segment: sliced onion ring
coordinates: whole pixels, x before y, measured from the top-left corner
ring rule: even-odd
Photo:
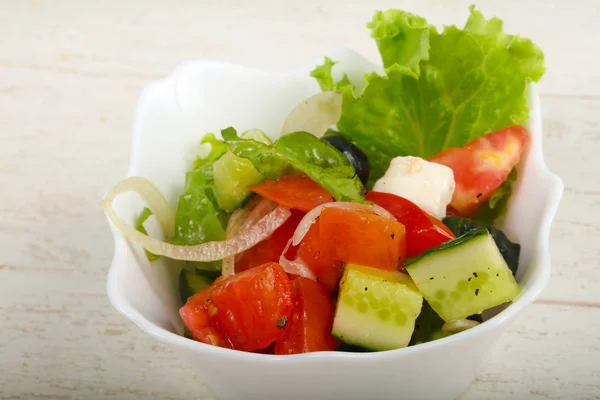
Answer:
[[[333,91],[319,93],[304,100],[297,104],[288,115],[284,123],[282,130],[282,134],[290,133],[300,131],[308,132],[317,137],[321,137],[327,130],[331,126],[337,124],[341,115],[343,98],[342,93]]]
[[[292,238],[292,245],[297,246],[302,240],[312,225],[316,220],[324,208],[337,208],[349,210],[356,210],[369,211],[381,216],[392,220],[396,220],[393,215],[383,208],[377,205],[369,205],[360,203],[346,202],[331,202],[329,203],[325,203],[316,207],[307,213],[300,222]]]
[[[285,256],[290,247],[292,243],[292,239],[290,238],[287,243],[279,259],[279,263],[286,272],[288,273],[297,275],[314,280],[316,280],[316,277],[312,271],[302,259],[298,257],[294,260],[288,260]]]
[[[174,214],[165,198],[153,184],[144,178],[132,177],[122,181],[109,191],[102,203],[105,213],[118,230],[128,239],[140,245],[147,250],[155,254],[179,260],[205,262],[221,260],[229,256],[239,253],[252,247],[269,236],[289,218],[291,213],[287,208],[278,207],[256,223],[250,230],[233,238],[218,242],[209,242],[192,246],[185,246],[173,245],[151,237],[140,232],[120,217],[112,206],[113,199],[119,194],[133,191],[139,194],[145,201],[158,220],[164,233],[167,238],[172,236],[174,231]]]
[[[254,224],[271,212],[277,207],[277,203],[259,196],[255,196],[259,199],[258,202],[252,200],[254,207],[250,209],[250,207],[241,208],[234,211],[231,216],[226,229],[226,238],[228,239],[240,234],[247,232]],[[235,274],[235,256],[228,256],[223,259],[222,270],[222,276],[226,277]]]
[[[153,214],[167,239],[174,236],[174,229],[175,213],[166,199],[162,194],[159,189],[148,180],[141,177],[129,177],[119,182],[110,190],[102,201],[102,205],[107,215],[112,220],[111,214],[117,215],[112,207],[112,202],[119,194],[133,191],[137,193],[144,201]],[[117,216],[118,220],[122,221],[124,225],[129,225],[119,217]]]
[[[259,220],[272,211],[277,208],[278,204],[270,200],[263,198],[248,214],[247,218],[244,222],[240,227],[238,232],[242,233],[248,230]]]
[[[448,322],[443,325],[441,329],[444,332],[452,333],[456,333],[464,331],[474,327],[480,324],[479,322],[467,319],[461,319],[449,322]]]
[[[226,230],[226,238],[231,238],[236,236],[240,231],[240,229],[248,217],[248,213],[244,208],[240,208],[235,210],[230,217]],[[222,264],[222,276],[225,277],[235,274],[235,256],[228,256],[223,259]]]

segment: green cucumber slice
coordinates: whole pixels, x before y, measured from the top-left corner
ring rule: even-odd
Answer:
[[[373,268],[354,265],[347,265],[340,286],[340,292],[333,326],[332,334],[345,343],[376,351],[395,349],[405,347],[409,344],[415,325],[415,321],[421,310],[423,298],[408,275],[394,271],[385,271]]]
[[[421,293],[437,314],[446,322],[458,320],[512,300],[519,294],[520,289],[491,235],[485,228],[471,231],[456,239],[429,250],[418,256],[405,261],[406,269]]]

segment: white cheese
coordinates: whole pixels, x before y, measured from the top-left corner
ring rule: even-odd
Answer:
[[[410,200],[423,210],[439,219],[446,216],[446,208],[452,198],[455,187],[453,171],[447,166],[430,162],[420,158],[407,156],[408,157],[397,157],[392,160],[389,167],[383,177],[378,180],[373,187],[374,191],[390,193]]]

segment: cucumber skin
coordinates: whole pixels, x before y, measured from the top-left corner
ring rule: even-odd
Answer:
[[[484,228],[479,228],[481,229],[472,230],[457,238],[453,240],[445,242],[440,245],[427,250],[420,254],[414,257],[403,260],[405,267],[409,267],[412,263],[413,265],[423,258],[433,253],[437,253],[444,250],[454,248],[459,246],[479,236],[489,235],[488,229]]]
[[[458,237],[470,231],[482,228],[486,228],[492,236],[499,250],[513,274],[513,276],[516,275],[519,263],[520,250],[521,248],[520,244],[510,241],[504,232],[499,229],[471,219],[460,217],[447,217],[443,219],[443,223]]]

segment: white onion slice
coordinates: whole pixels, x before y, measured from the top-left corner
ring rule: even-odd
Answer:
[[[331,202],[329,203],[325,203],[316,207],[307,213],[300,222],[292,238],[293,239],[292,243],[295,247],[300,243],[312,225],[316,220],[324,208],[337,208],[351,210],[356,210],[369,211],[386,218],[396,220],[393,215],[383,208],[377,205],[369,205],[360,203],[346,202]]]
[[[444,324],[441,329],[444,332],[452,333],[456,333],[464,331],[479,325],[479,322],[467,319],[460,319],[458,320],[452,321]]]
[[[250,229],[255,223],[266,215],[270,212],[277,208],[278,204],[270,200],[263,198],[248,214],[246,219],[239,229],[239,232],[242,233]]]
[[[248,213],[245,209],[241,208],[234,211],[230,217],[226,230],[226,238],[228,239],[236,236],[240,231],[240,229],[248,217]],[[227,277],[235,273],[235,256],[232,255],[224,258],[222,262],[222,276]]]
[[[218,242],[209,242],[192,246],[182,246],[170,244],[141,233],[120,217],[112,206],[113,199],[120,193],[133,191],[138,193],[145,201],[158,220],[164,233],[167,238],[172,236],[174,231],[174,214],[166,200],[154,185],[146,179],[138,177],[124,179],[112,188],[102,202],[105,213],[118,230],[128,239],[140,245],[147,250],[155,254],[165,256],[173,259],[190,261],[205,262],[221,260],[229,256],[239,253],[252,247],[269,236],[289,218],[291,213],[287,208],[279,207],[269,213],[246,232],[233,238]]]
[[[247,232],[254,224],[271,212],[277,207],[277,203],[267,199],[258,196],[258,203],[252,200],[253,208],[248,207],[238,209],[232,213],[226,231],[226,238],[228,239],[240,234]],[[223,259],[222,270],[222,276],[226,277],[235,274],[235,256],[228,256]]]
[[[297,275],[314,280],[316,280],[316,276],[314,274],[302,259],[298,257],[294,260],[288,260],[285,256],[290,247],[292,243],[292,239],[290,238],[279,259],[279,263],[286,272],[288,273]]]
[[[244,224],[248,218],[249,214],[245,209],[239,208],[234,211],[230,217],[226,230],[226,235],[229,239],[229,237],[233,237],[238,234],[241,230],[241,228]]]
[[[112,202],[119,194],[133,191],[137,193],[143,200],[152,212],[162,230],[164,235],[167,239],[174,236],[174,230],[175,212],[162,194],[159,189],[148,180],[141,177],[128,177],[118,183],[110,190],[102,201],[102,205],[107,215],[112,220],[110,216],[109,211],[116,215],[112,207]],[[123,224],[129,225],[124,220]]]
[[[291,132],[302,131],[308,132],[317,137],[321,137],[327,130],[331,126],[337,124],[341,116],[343,96],[340,92],[329,91],[319,93],[304,100],[297,104],[288,115],[284,123],[282,130],[282,134],[293,133]]]

